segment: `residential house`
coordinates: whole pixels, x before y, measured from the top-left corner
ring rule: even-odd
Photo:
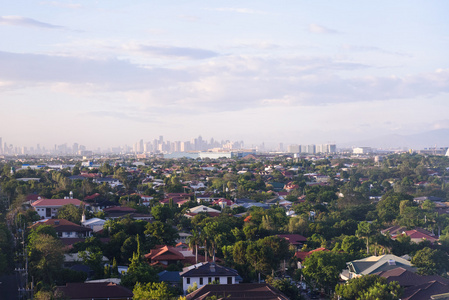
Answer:
[[[289,243],[289,244],[293,246],[298,250],[302,248],[304,243],[307,241],[307,238],[299,234],[277,234],[278,237],[286,239]]]
[[[88,206],[87,204],[77,199],[65,198],[67,199],[40,199],[35,201],[31,203],[31,205],[39,215],[41,219],[52,218],[56,217],[59,209],[65,205],[73,204],[77,207],[84,206]]]
[[[176,243],[186,243],[188,242],[188,238],[193,235],[189,233],[180,232],[179,233],[178,232],[179,238],[176,239]]]
[[[427,240],[431,242],[431,243],[435,243],[438,239],[434,234],[428,231],[418,227],[411,230],[406,230],[408,229],[404,226],[396,226],[398,225],[387,228],[381,231],[381,233],[385,235],[388,234],[390,235],[392,239],[396,239],[398,236],[402,235],[406,235],[410,237],[412,242],[417,243],[419,243],[423,241],[423,240]]]
[[[197,284],[198,288],[200,288],[213,282],[218,284],[222,284],[231,285],[238,283],[239,274],[236,270],[218,265],[214,262],[209,262],[205,263],[200,263],[184,268],[180,275],[182,279],[182,287],[185,294],[189,286],[191,286],[195,283]]]
[[[401,267],[415,273],[416,268],[412,266],[410,262],[407,260],[391,254],[385,254],[387,255],[376,256],[372,256],[362,259],[352,261],[347,263],[348,269],[344,270],[340,275],[343,280],[347,280],[365,275],[368,275]]]
[[[93,182],[98,184],[100,185],[104,183],[105,183],[114,188],[118,186],[123,185],[118,179],[110,177],[101,177],[99,178],[95,178],[94,177]]]
[[[196,201],[199,203],[203,202],[201,201],[207,202],[211,202],[220,199],[220,197],[215,197],[213,193],[203,193],[205,194],[197,195],[196,197]]]
[[[215,217],[215,216],[219,216],[221,212],[218,210],[202,205],[191,208],[190,208],[185,215],[187,218],[191,218],[195,216],[199,213],[205,213],[210,216]]]
[[[96,218],[90,218],[92,219],[82,221],[81,224],[83,226],[89,228],[93,230],[93,232],[97,232],[103,229],[103,227],[106,222],[107,221],[102,219]]]
[[[305,258],[306,258],[312,254],[312,253],[317,252],[325,251],[329,251],[328,249],[321,247],[310,251],[297,251],[295,254],[295,256],[298,260],[298,269],[302,269],[303,267],[302,263],[304,262]]]
[[[113,207],[106,208],[102,211],[104,211],[106,215],[106,219],[112,219],[121,218],[129,215],[131,218],[140,220],[151,221],[153,217],[149,214],[145,214],[137,213],[135,209],[129,207],[125,207],[115,206]]]
[[[148,261],[152,265],[161,265],[165,267],[171,264],[177,264],[178,262],[182,262],[185,258],[183,254],[174,247],[170,246],[164,246],[160,245],[153,249],[147,254],[143,255]]]
[[[91,236],[92,229],[81,226],[67,220],[63,219],[45,219],[37,222],[30,226],[30,228],[36,228],[42,225],[49,225],[53,227],[60,238],[85,238]]]

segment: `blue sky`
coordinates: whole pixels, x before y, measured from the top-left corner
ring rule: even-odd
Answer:
[[[200,134],[205,138],[244,140],[248,145],[260,143],[339,143],[394,133],[409,134],[440,128],[449,128],[449,21],[447,17],[449,2],[445,1],[239,1],[109,1],[0,1],[0,136],[9,143],[27,146],[78,142],[91,148],[130,144],[142,139],[147,141],[162,135],[169,140],[187,140]]]

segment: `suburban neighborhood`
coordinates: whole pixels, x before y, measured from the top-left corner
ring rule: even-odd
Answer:
[[[340,152],[334,150],[321,153],[243,153],[222,157],[190,157],[166,158],[161,155],[118,155],[0,156],[1,233],[0,238],[0,281],[12,282],[14,291],[5,290],[6,299],[284,299],[449,299],[449,157],[444,150],[440,155],[412,151],[397,151],[381,154],[359,150]]]

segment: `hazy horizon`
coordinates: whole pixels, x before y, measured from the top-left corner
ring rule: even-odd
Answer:
[[[0,19],[0,38],[4,41],[0,47],[0,137],[9,144],[30,147],[78,142],[90,149],[133,144],[142,139],[149,141],[161,135],[167,140],[185,141],[200,135],[205,139],[244,141],[247,146],[263,143],[270,145],[337,143],[364,140],[390,134],[408,135],[449,127],[449,57],[449,21],[446,16],[449,6],[448,1],[379,1],[366,3],[357,1],[332,2],[316,1],[175,1],[170,2],[148,1],[35,1],[25,3],[11,1],[3,4]]]

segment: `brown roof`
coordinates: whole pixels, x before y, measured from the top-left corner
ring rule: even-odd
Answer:
[[[48,207],[52,207],[50,206],[59,207],[65,205],[72,204],[76,206],[85,205],[85,203],[77,199],[41,199],[36,201],[31,204],[34,207],[38,206],[43,207],[41,206]]]
[[[120,212],[134,212],[137,210],[135,209],[130,207],[126,207],[114,206],[115,207],[111,207],[103,209],[103,210],[105,213]]]
[[[122,286],[113,283],[103,282],[101,283],[67,283],[66,286],[61,286],[57,287],[57,290],[63,292],[66,297],[73,300],[96,299],[100,298],[113,299],[132,299],[133,295],[132,291]]]
[[[449,293],[449,286],[441,283],[437,281],[431,281],[424,284],[417,286],[413,286],[405,289],[403,295],[401,299],[406,300],[425,300],[430,299],[431,296],[440,294]]]
[[[291,244],[295,245],[302,244],[302,243],[307,241],[307,237],[306,239],[304,236],[297,234],[279,234],[278,237],[284,238]]]
[[[322,247],[309,251],[299,251],[295,253],[295,257],[302,261],[307,257],[311,255],[312,253],[322,251],[330,251],[327,249]]]
[[[184,260],[184,255],[181,253],[175,248],[171,246],[158,246],[158,248],[154,249],[151,250],[150,253],[146,254],[145,257],[147,259],[151,261],[149,262],[162,261],[173,261]]]
[[[209,297],[214,296],[221,297],[227,300],[286,300],[290,299],[276,289],[265,283],[257,284],[259,283],[245,283],[241,284],[235,284],[231,285],[225,284],[212,284],[206,285],[187,295],[186,300],[203,300]]]
[[[39,221],[30,226],[30,228],[37,228],[38,226],[45,225],[49,225],[55,228],[56,232],[85,232],[92,231],[92,229],[78,225],[74,223],[64,219],[48,219],[40,221]]]

